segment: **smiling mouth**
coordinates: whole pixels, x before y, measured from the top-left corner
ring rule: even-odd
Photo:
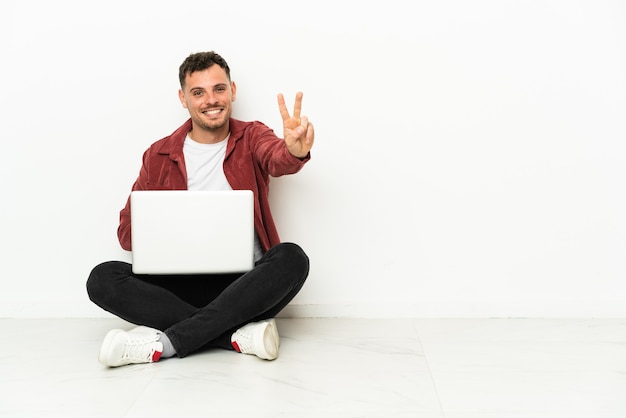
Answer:
[[[213,116],[218,114],[222,112],[223,109],[219,108],[220,109],[211,109],[203,111],[202,113],[208,116]]]

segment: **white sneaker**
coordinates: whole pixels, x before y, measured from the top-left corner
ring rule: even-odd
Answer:
[[[235,350],[241,353],[252,354],[266,360],[275,360],[278,356],[278,351],[280,343],[280,339],[274,318],[262,321],[248,324],[237,330],[231,337],[231,343]]]
[[[159,337],[158,331],[147,327],[139,327],[127,332],[120,329],[115,329],[108,332],[103,342],[99,355],[99,361],[104,365],[110,367],[116,367],[131,364],[157,362],[161,356],[163,349],[163,344],[158,341]]]

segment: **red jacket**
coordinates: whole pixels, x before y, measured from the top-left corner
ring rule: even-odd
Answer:
[[[255,213],[254,218],[255,228],[264,251],[279,243],[280,239],[271,213],[268,196],[270,176],[275,177],[298,172],[309,159],[310,155],[302,160],[290,154],[283,139],[277,137],[273,131],[261,122],[246,122],[230,119],[230,134],[223,166],[226,178],[234,190],[252,190],[255,197]],[[152,144],[144,153],[142,166],[138,177],[131,190],[187,190],[187,175],[183,151],[183,145],[186,137],[192,126],[190,119],[170,135]],[[118,228],[118,239],[123,249],[131,251],[130,197],[120,213],[120,224]]]

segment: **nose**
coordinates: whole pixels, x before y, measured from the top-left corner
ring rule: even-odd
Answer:
[[[217,103],[217,99],[213,92],[207,92],[205,95],[204,100],[207,105],[212,105]]]

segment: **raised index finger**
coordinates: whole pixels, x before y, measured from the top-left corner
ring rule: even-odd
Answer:
[[[283,121],[288,119],[291,117],[290,116],[286,107],[284,97],[282,93],[279,93],[277,97],[278,97],[278,101],[279,109]]]

